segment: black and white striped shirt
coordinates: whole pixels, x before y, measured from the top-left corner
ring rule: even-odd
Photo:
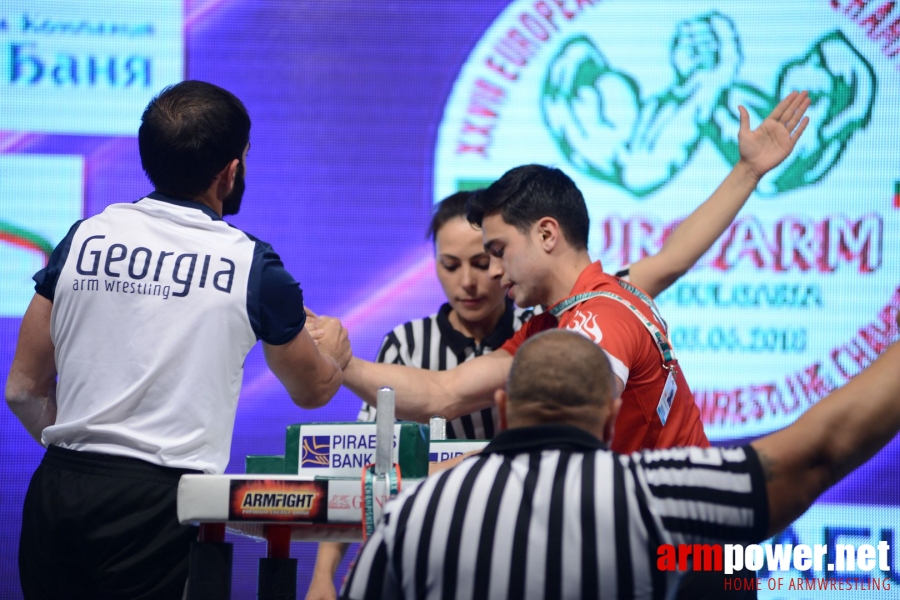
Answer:
[[[412,598],[467,600],[511,598],[664,599],[675,589],[679,574],[655,569],[660,544],[755,543],[766,538],[768,512],[763,475],[757,455],[751,446],[732,448],[688,448],[645,451],[628,456],[615,454],[587,432],[571,426],[552,425],[502,431],[482,453],[405,491],[387,506],[384,518],[363,549],[346,580],[341,599]]]
[[[432,370],[446,370],[479,356],[488,354],[500,347],[535,313],[535,309],[519,309],[509,302],[506,310],[494,331],[479,343],[453,328],[449,320],[451,306],[445,303],[436,314],[400,325],[385,336],[375,362],[397,364]],[[447,437],[451,439],[492,439],[497,430],[496,408],[487,408],[480,411],[447,422]],[[358,415],[358,421],[375,421],[376,409],[364,403]]]

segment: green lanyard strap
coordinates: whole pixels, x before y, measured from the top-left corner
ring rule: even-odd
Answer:
[[[621,278],[617,278],[617,283],[628,292],[634,295],[644,302],[648,307],[656,318],[663,326],[663,332],[667,334],[668,330],[667,322],[662,317],[662,316],[654,302],[647,294],[629,282]]]
[[[645,327],[651,335],[660,353],[664,366],[670,370],[674,370],[674,364],[677,360],[673,349],[666,336],[657,326],[648,319],[631,303],[619,296],[610,292],[594,291],[578,294],[564,300],[547,311],[557,318],[563,313],[578,304],[597,297],[605,297],[616,301],[629,308]],[[655,308],[651,303],[651,310],[657,315]],[[664,326],[665,322],[660,319]]]
[[[364,540],[371,536],[374,531],[377,524],[375,521],[374,510],[375,497],[374,496],[374,482],[376,478],[383,477],[386,479],[386,486],[388,489],[389,498],[396,496],[399,490],[400,476],[399,465],[394,464],[388,472],[381,476],[376,475],[374,463],[364,467],[362,475],[362,485],[363,501],[362,506],[363,528],[363,536]]]

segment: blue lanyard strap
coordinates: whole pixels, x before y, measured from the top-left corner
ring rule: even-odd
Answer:
[[[605,297],[616,301],[629,308],[645,327],[651,335],[660,353],[664,366],[670,370],[674,369],[673,363],[677,361],[673,349],[666,336],[657,326],[648,319],[632,304],[618,295],[608,292],[596,291],[578,294],[564,300],[548,310],[554,317],[558,317],[571,308],[592,298]]]

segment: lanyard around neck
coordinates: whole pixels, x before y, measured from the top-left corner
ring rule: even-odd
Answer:
[[[664,332],[648,319],[632,304],[623,298],[610,292],[593,291],[579,294],[566,299],[549,309],[548,312],[557,318],[566,311],[581,303],[594,298],[603,297],[614,300],[627,307],[640,321],[651,335],[661,356],[664,367],[670,370],[674,370],[674,366],[677,361],[673,349]],[[666,329],[665,321],[660,318],[653,302],[642,292],[635,287],[620,280],[620,285],[630,292],[631,288],[641,293],[637,297],[645,301],[655,315]]]

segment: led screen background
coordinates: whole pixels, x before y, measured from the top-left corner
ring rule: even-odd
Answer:
[[[779,90],[802,84],[814,90],[818,117],[802,151],[815,158],[794,167],[793,178],[769,179],[748,203],[735,230],[661,300],[688,375],[716,441],[743,440],[789,424],[826,386],[840,383],[897,331],[882,324],[897,311],[900,274],[900,149],[895,134],[900,108],[900,53],[892,51],[890,27],[900,10],[879,12],[880,1],[859,10],[828,1],[776,2],[522,2],[254,2],[247,0],[179,2],[0,2],[0,370],[8,370],[22,313],[31,294],[29,278],[74,220],[96,214],[110,203],[136,200],[151,190],[140,168],[135,135],[141,110],[155,91],[180,78],[209,80],[232,91],[245,102],[253,120],[245,202],[232,223],[271,243],[301,283],[309,307],[344,319],[358,356],[372,358],[384,333],[400,322],[434,312],[442,301],[425,232],[433,201],[461,186],[476,185],[526,161],[553,164],[567,171],[585,192],[592,215],[591,250],[610,270],[659,247],[665,229],[699,204],[729,171],[732,105],[701,93],[712,88],[762,110]],[[899,446],[896,442],[830,492],[787,535],[807,543],[890,541],[900,526]],[[267,369],[257,347],[247,359],[229,471],[242,471],[244,455],[283,453],[284,427],[291,422],[353,420],[360,404],[344,390],[325,408],[305,412],[295,408]],[[585,115],[605,101],[617,108],[614,119],[657,116],[653,104],[682,79],[716,42],[723,65],[728,42],[739,51],[728,73],[719,72],[683,94],[701,116],[684,123],[671,116],[643,148],[585,126]],[[0,418],[6,462],[0,520],[0,598],[17,597],[16,552],[22,498],[42,452],[6,409]],[[564,73],[593,59],[593,70],[635,81],[637,94],[607,97],[566,81]],[[234,597],[252,597],[261,543],[236,539]],[[300,559],[299,590],[307,589],[315,547],[295,544],[292,553]],[[620,173],[610,177],[603,148],[613,148]],[[97,332],[116,344],[116,331]]]

